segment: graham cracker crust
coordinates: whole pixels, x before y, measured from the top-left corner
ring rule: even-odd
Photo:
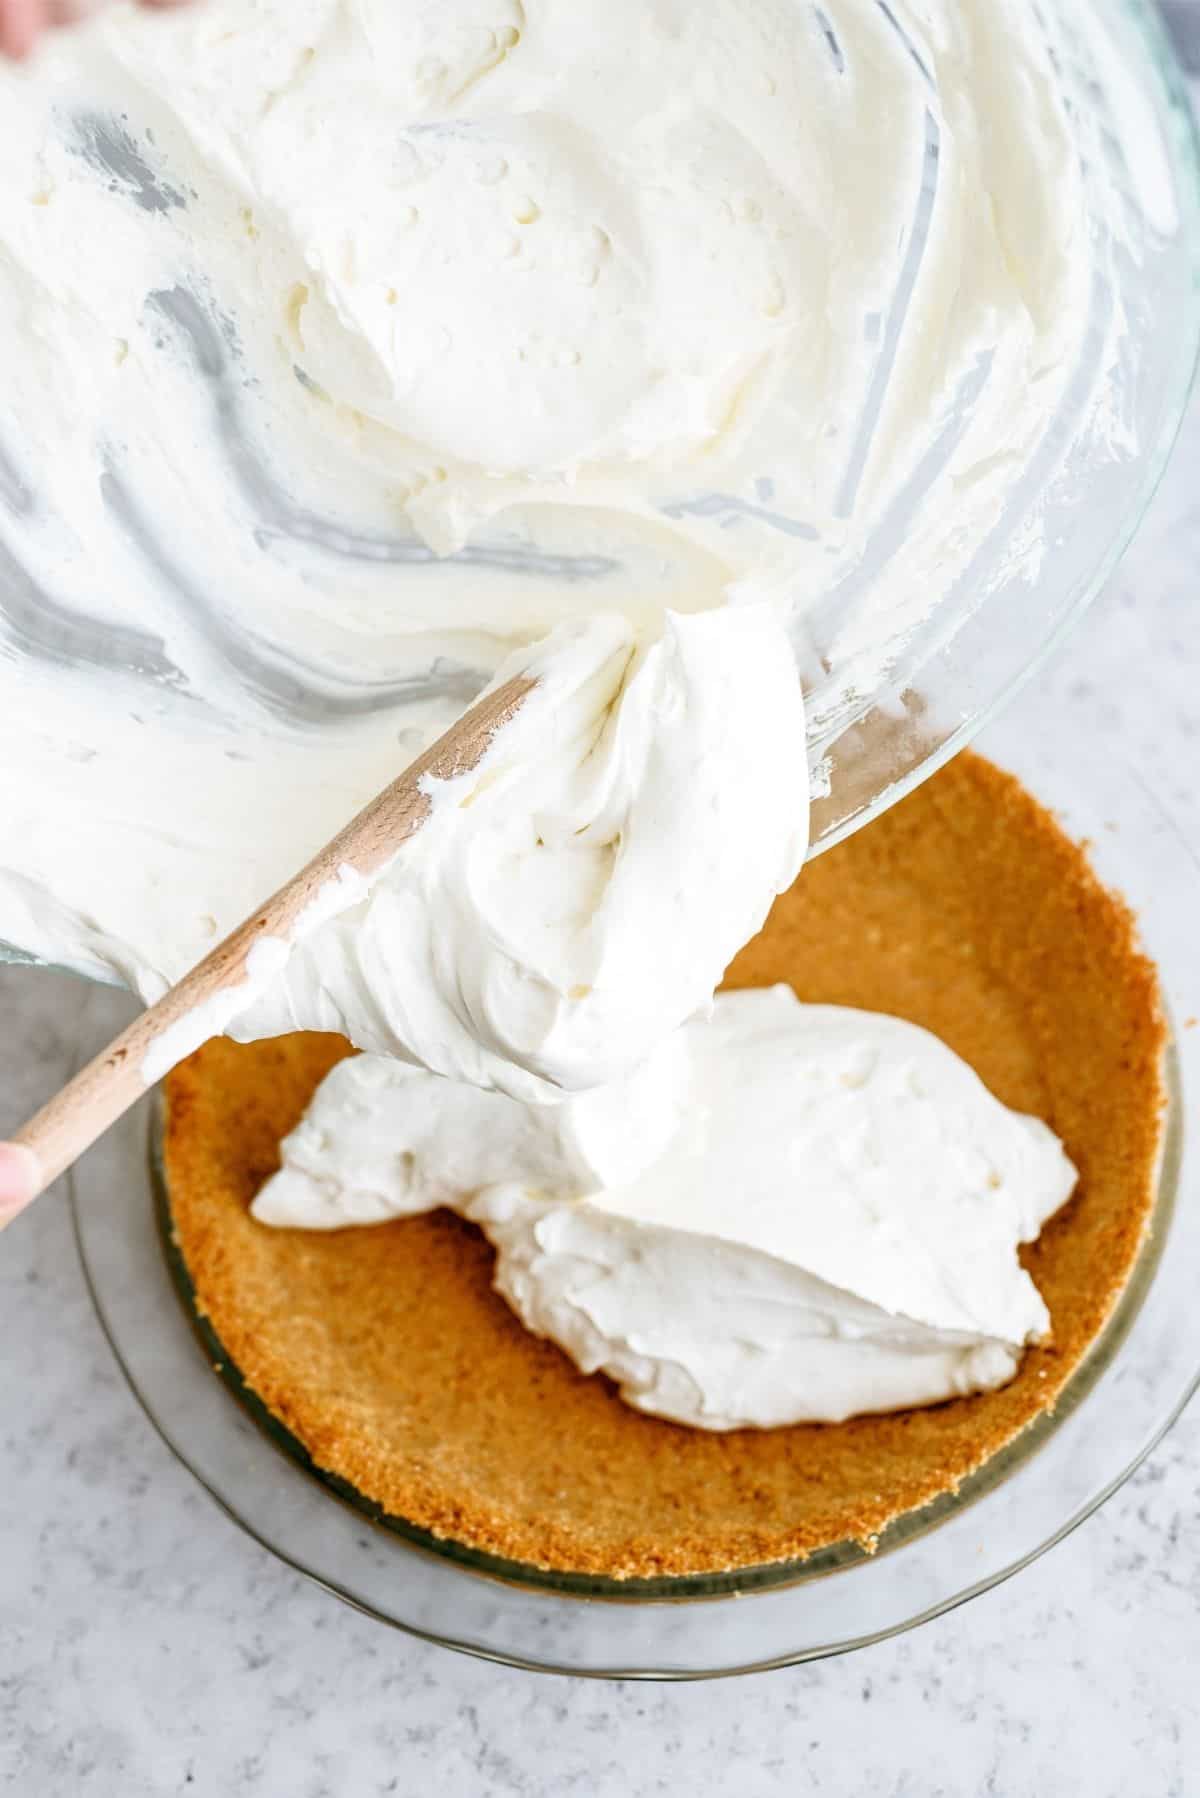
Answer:
[[[1007,1389],[886,1417],[715,1435],[644,1417],[624,1405],[606,1378],[581,1376],[557,1347],[530,1336],[491,1288],[492,1252],[479,1232],[447,1212],[326,1236],[257,1225],[247,1209],[322,1076],[350,1048],[339,1038],[303,1035],[247,1046],[215,1040],[169,1078],[165,1165],[175,1238],[194,1286],[198,1309],[249,1386],[321,1467],[396,1518],[472,1549],[557,1572],[627,1579],[720,1572],[800,1558],[849,1539],[871,1546],[889,1521],[952,1490],[1054,1403],[1107,1320],[1136,1260],[1151,1215],[1164,1105],[1164,1023],[1155,969],[1140,950],[1130,909],[1097,882],[1084,852],[1012,777],[966,753],[909,798],[806,870],[728,972],[730,987],[790,981],[802,999],[889,1011],[932,1029],[965,1058],[1003,1102],[1046,1119],[1081,1170],[1077,1194],[1023,1256],[1052,1313],[1053,1340],[1030,1350]]]

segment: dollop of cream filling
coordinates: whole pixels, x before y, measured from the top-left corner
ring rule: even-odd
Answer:
[[[431,814],[364,899],[298,942],[281,973],[229,1028],[244,1038],[308,1029],[340,1032],[374,1053],[401,1057],[448,1076],[534,1100],[606,1083],[645,1059],[665,1036],[706,1006],[732,956],[761,926],[772,899],[797,877],[806,848],[807,786],[801,689],[775,609],[761,604],[667,619],[660,634],[637,633],[619,614],[562,626],[534,652],[517,651],[496,680],[526,673],[538,683],[473,772],[430,785]]]
[[[692,1426],[715,1430],[819,1421],[930,1403],[1002,1384],[1014,1375],[1023,1347],[1046,1335],[1049,1315],[1017,1252],[1072,1193],[1076,1172],[1046,1125],[1003,1107],[963,1061],[930,1033],[894,1017],[800,1003],[789,987],[717,994],[711,1017],[689,1023],[634,1075],[553,1106],[530,1106],[373,1056],[344,1060],[327,1076],[253,1207],[258,1220],[276,1226],[334,1230],[450,1206],[479,1225],[497,1250],[495,1285],[530,1330],[553,1339],[586,1372],[607,1372],[631,1406]]]

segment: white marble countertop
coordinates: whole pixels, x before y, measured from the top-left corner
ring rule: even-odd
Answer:
[[[348,1798],[438,1791],[445,1798],[581,1793],[596,1798],[664,1793],[903,1798],[1045,1798],[1186,1798],[1200,1790],[1200,1410],[1193,1407],[1130,1484],[1071,1538],[1007,1585],[905,1637],[843,1659],[769,1675],[697,1686],[604,1685],[517,1673],[434,1649],[363,1618],[283,1567],[224,1518],[167,1453],[122,1382],[90,1309],[62,1204],[51,1197],[3,1238],[0,1311],[5,1336],[0,1394],[0,1790],[26,1798],[137,1798],[192,1792],[203,1798]],[[1154,510],[1115,582],[1053,666],[1017,703],[1060,710],[1064,740],[1119,742],[1148,770],[1192,841],[1200,848],[1200,631],[1195,576],[1200,563],[1200,409],[1196,410]],[[0,1134],[65,1078],[84,989],[67,978],[0,970]]]

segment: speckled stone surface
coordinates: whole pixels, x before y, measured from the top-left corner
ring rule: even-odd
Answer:
[[[0,1790],[24,1798],[373,1798],[373,1794],[614,1798],[660,1793],[902,1798],[1190,1798],[1200,1791],[1200,1416],[1194,1406],[1131,1483],[1067,1541],[1009,1584],[906,1637],[834,1662],[706,1686],[604,1685],[513,1673],[411,1641],[356,1614],[285,1569],[226,1520],[167,1453],[125,1387],[90,1310],[63,1205],[52,1196],[2,1239],[0,1254]],[[1120,742],[1150,775],[1200,853],[1200,410],[1195,411],[1156,507],[1116,581],[1057,661],[1016,703],[1040,714],[1057,707],[1064,743]],[[32,1109],[66,1077],[83,1006],[112,1002],[65,978],[0,969],[0,1133]]]

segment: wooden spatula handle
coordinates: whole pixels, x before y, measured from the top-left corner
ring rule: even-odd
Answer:
[[[322,891],[347,868],[368,879],[379,873],[429,816],[430,800],[422,786],[425,779],[446,780],[470,772],[477,766],[496,735],[511,720],[536,682],[530,677],[516,677],[483,698],[389,787],[372,800],[307,866],[211,952],[161,1000],[137,1018],[19,1131],[14,1139],[34,1152],[40,1173],[36,1198],[167,1071],[209,1035],[216,1034],[238,1009],[236,992],[250,977],[249,961],[255,946],[270,938],[290,943],[298,921]],[[229,1001],[229,1017],[220,1017],[222,995]],[[189,1019],[199,1033],[186,1041]]]

